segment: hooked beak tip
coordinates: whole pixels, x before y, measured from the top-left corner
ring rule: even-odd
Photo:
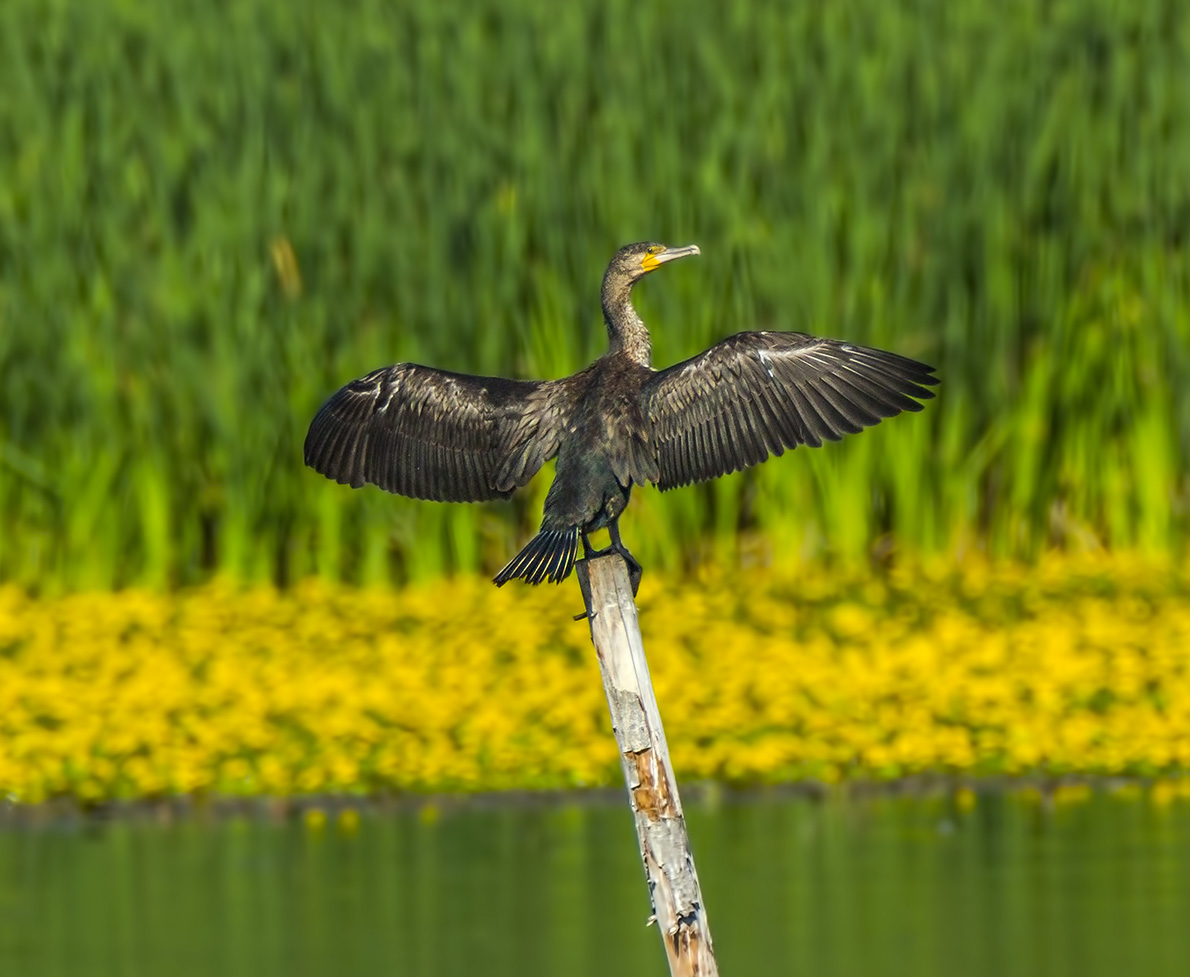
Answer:
[[[656,260],[660,263],[666,262],[684,257],[698,255],[701,253],[698,245],[690,245],[682,247],[668,248],[656,256]]]

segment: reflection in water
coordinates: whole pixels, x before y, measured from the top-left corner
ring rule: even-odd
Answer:
[[[472,808],[430,820],[415,813],[371,813],[342,827],[238,819],[159,825],[130,821],[81,827],[0,830],[0,975],[72,977],[426,975],[654,975],[666,972],[657,934],[644,926],[649,906],[626,805]],[[827,977],[1101,975],[1181,976],[1190,946],[1190,803],[1159,804],[1100,792],[1079,803],[1046,808],[1026,794],[986,793],[971,806],[950,798],[879,796],[848,800],[752,799],[688,805],[688,819],[722,973]]]

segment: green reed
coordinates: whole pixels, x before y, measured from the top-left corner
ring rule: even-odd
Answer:
[[[1190,292],[1185,230],[1190,224],[1190,18],[1177,2],[931,0],[790,5],[676,0],[562,6],[527,0],[460,5],[352,0],[316,10],[272,0],[202,4],[143,0],[8,0],[0,17],[0,578],[48,588],[182,583],[218,573],[239,577],[394,579],[497,566],[537,523],[544,479],[510,505],[439,506],[337,487],[301,467],[301,442],[310,416],[336,386],[376,366],[403,359],[474,372],[557,377],[602,351],[597,285],[615,247],[642,237],[701,244],[703,257],[654,277],[638,291],[663,366],[742,328],[799,329],[878,344],[937,364],[945,385],[926,411],[817,452],[801,450],[754,472],[672,494],[638,491],[625,538],[646,565],[696,564],[700,559],[865,559],[874,553],[979,548],[1020,556],[1051,546],[1111,546],[1180,554],[1186,538]]]

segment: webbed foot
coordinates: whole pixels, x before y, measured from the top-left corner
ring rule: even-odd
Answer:
[[[585,532],[579,532],[584,548],[584,561],[610,553],[616,553],[622,557],[627,565],[633,596],[637,595],[643,572],[643,568],[623,543],[620,537],[617,520],[608,525],[611,542],[609,546],[598,550],[593,549]],[[584,596],[589,596],[586,590]]]

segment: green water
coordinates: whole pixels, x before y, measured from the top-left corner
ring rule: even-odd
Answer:
[[[354,831],[340,830],[333,818],[321,832],[300,822],[244,818],[157,824],[136,821],[0,829],[0,974],[21,977],[247,975],[626,975],[666,973],[656,930],[644,927],[648,906],[628,812],[618,804],[574,805],[474,807],[429,818],[417,813],[365,813]],[[1048,807],[1024,794],[987,793],[967,812],[945,797],[884,797],[826,801],[767,798],[688,805],[688,817],[722,974],[734,974],[1042,976],[1184,975],[1190,954],[1190,802],[1159,805],[1102,791],[1080,803]]]

